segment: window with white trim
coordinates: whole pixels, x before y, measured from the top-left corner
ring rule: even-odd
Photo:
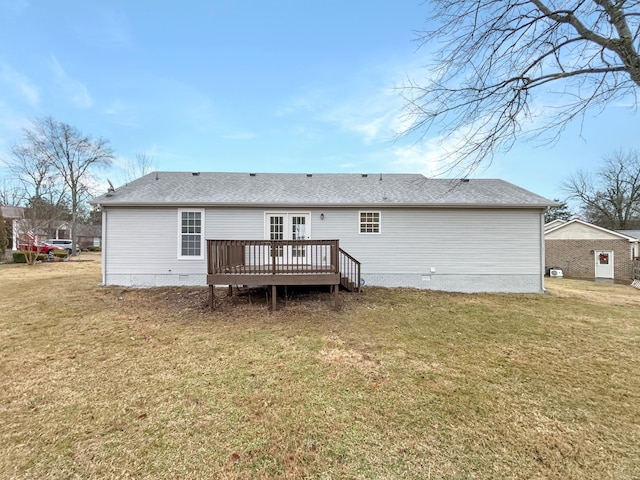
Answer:
[[[360,211],[359,214],[359,232],[363,234],[380,234],[380,211]]]
[[[189,259],[199,259],[204,258],[204,238],[203,234],[204,228],[204,210],[178,210],[179,220],[178,247],[178,258]]]

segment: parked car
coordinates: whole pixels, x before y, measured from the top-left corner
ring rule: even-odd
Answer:
[[[67,250],[68,254],[71,255],[72,253],[72,247],[73,243],[71,239],[48,239],[46,243],[58,246]],[[80,252],[80,248],[76,243],[76,249],[78,253]]]
[[[19,250],[30,251],[37,251],[43,254],[47,254],[47,255],[51,253],[55,250],[64,250],[64,248],[60,246],[47,243],[39,243],[37,244],[23,244],[19,245]]]

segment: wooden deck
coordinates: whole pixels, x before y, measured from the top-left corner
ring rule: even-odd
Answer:
[[[272,289],[272,308],[275,308],[277,285],[332,285],[336,306],[338,301],[338,293],[340,286],[349,291],[360,291],[360,263],[354,258],[340,248],[338,240],[207,240],[207,250],[208,268],[207,283],[210,288],[210,305],[213,309],[213,289],[215,285],[270,285]]]

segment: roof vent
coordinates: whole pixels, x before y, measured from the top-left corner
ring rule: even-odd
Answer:
[[[256,173],[249,173],[250,177],[255,177],[256,175]]]
[[[368,174],[364,173],[366,174],[362,174],[360,175],[364,178],[368,177]]]
[[[192,172],[192,176],[199,176],[200,174],[200,172]]]
[[[469,183],[470,180],[467,178],[463,178],[459,181],[462,183]]]
[[[312,174],[306,174],[307,177],[310,178],[312,177]]]

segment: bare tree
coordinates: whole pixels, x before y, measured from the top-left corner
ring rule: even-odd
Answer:
[[[66,187],[50,158],[40,152],[40,140],[36,135],[36,131],[25,130],[22,143],[14,144],[11,149],[11,158],[4,161],[12,175],[14,180],[20,183],[21,188],[20,194],[15,196],[20,198],[23,202],[29,199],[42,199],[56,205],[63,201],[67,192]]]
[[[640,157],[637,151],[626,152],[619,151],[604,158],[604,166],[594,174],[584,171],[580,171],[566,180],[563,185],[563,189],[571,198],[580,202],[583,217],[588,221],[597,225],[614,230],[640,228]]]
[[[109,141],[101,138],[96,139],[86,136],[74,127],[48,117],[34,121],[31,129],[25,131],[25,136],[28,141],[29,146],[33,148],[35,158],[41,159],[44,163],[51,165],[68,191],[71,218],[73,246],[74,254],[76,249],[75,243],[78,218],[83,211],[84,203],[90,194],[94,179],[92,173],[95,168],[111,166],[113,154]]]
[[[124,172],[125,182],[129,183],[138,178],[148,174],[154,169],[154,160],[145,152],[138,152],[134,161],[128,160],[125,164]]]
[[[0,179],[0,205],[11,206],[18,206],[26,199],[26,193],[20,183],[16,181],[16,179],[12,177],[11,179],[7,178]]]
[[[437,26],[432,30],[419,32],[420,48],[438,48],[426,80],[409,79],[402,87],[409,127],[402,134],[423,136],[435,126],[445,138],[457,140],[450,153],[450,165],[474,169],[498,151],[507,151],[518,136],[533,137],[541,135],[547,141],[557,140],[568,123],[591,109],[602,109],[613,100],[624,97],[636,105],[640,78],[640,1],[608,0],[433,0],[425,2],[434,9],[429,23]],[[531,105],[535,94],[551,94],[551,86],[557,95],[541,108],[547,111],[546,117]]]

